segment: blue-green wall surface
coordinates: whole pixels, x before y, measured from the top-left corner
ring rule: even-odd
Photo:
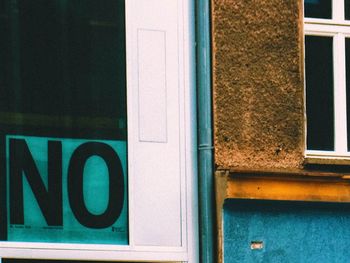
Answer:
[[[261,262],[281,262],[285,263],[292,262],[322,263],[341,262],[350,262],[350,204],[345,203],[341,204],[329,203],[278,201],[246,200],[228,199],[224,205],[224,263],[242,262],[247,263],[252,262],[256,263]],[[256,249],[251,248],[252,243],[256,245]]]

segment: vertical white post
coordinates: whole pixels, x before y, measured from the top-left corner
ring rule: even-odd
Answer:
[[[335,152],[340,155],[345,155],[347,152],[347,120],[346,111],[346,85],[345,62],[345,39],[344,35],[339,33],[334,36],[334,46],[333,50],[334,54],[334,100],[335,136]]]
[[[343,21],[344,21],[345,16],[344,11],[345,10],[344,3],[346,1],[342,0],[335,0],[333,1],[332,2],[332,12],[333,20],[338,22]]]
[[[195,106],[194,45],[193,33],[194,19],[193,1],[175,0],[129,0],[127,4],[126,14],[127,24],[127,32],[128,132],[129,186],[130,246],[136,249],[152,249],[166,251],[172,256],[180,252],[184,254],[187,262],[198,263],[198,236],[197,229],[198,221],[197,212],[196,153]]]

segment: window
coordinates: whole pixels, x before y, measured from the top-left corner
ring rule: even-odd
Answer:
[[[57,0],[15,1],[1,0],[1,23],[0,92],[1,154],[10,160],[7,171],[8,193],[7,204],[9,215],[0,234],[1,240],[16,241],[76,243],[83,239],[87,243],[116,244],[128,244],[127,202],[126,103],[125,14],[123,1],[108,0],[66,1]],[[83,160],[75,162],[82,156],[85,160],[80,172],[74,166]],[[96,229],[106,229],[102,235],[95,235]],[[107,150],[114,160],[107,164]],[[112,168],[112,163],[117,164],[118,169]],[[42,186],[47,183],[47,190]],[[62,206],[62,202],[70,205]],[[32,191],[33,195],[25,194]],[[108,171],[114,169],[114,174]],[[100,198],[94,198],[98,194]]]
[[[304,0],[305,60],[306,111],[307,115],[307,144],[306,157],[325,158],[350,159],[350,0],[338,0],[334,1],[328,0]]]
[[[0,0],[0,259],[24,258],[70,260],[143,261],[177,261],[198,262],[196,202],[196,146],[195,111],[196,107],[194,65],[194,1],[176,0]]]

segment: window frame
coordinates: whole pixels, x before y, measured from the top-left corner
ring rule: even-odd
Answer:
[[[68,260],[124,261],[173,262],[199,262],[198,207],[196,137],[196,110],[195,69],[195,52],[194,48],[195,36],[194,31],[195,21],[195,1],[176,0],[177,7],[174,11],[174,15],[178,18],[174,33],[178,38],[176,49],[179,55],[176,59],[178,67],[174,75],[178,76],[177,80],[182,91],[177,91],[179,98],[179,117],[176,121],[181,132],[178,136],[181,145],[175,149],[182,152],[179,179],[180,194],[176,200],[180,207],[179,213],[180,219],[178,223],[181,231],[179,235],[180,243],[175,245],[164,244],[156,245],[143,243],[136,239],[136,234],[143,235],[136,230],[137,219],[136,211],[142,211],[136,197],[137,184],[135,154],[137,149],[136,140],[131,140],[138,136],[138,114],[136,110],[138,85],[138,46],[137,31],[141,23],[144,28],[150,27],[154,24],[160,27],[166,27],[154,18],[152,13],[144,14],[140,17],[142,4],[151,6],[159,4],[161,0],[145,1],[125,0],[126,22],[126,62],[128,142],[128,179],[129,245],[123,245],[85,244],[24,242],[0,241],[0,263],[2,258],[24,258]],[[138,163],[145,162],[149,160],[138,160]],[[171,25],[175,20],[169,20]],[[170,230],[165,234],[169,235]],[[161,228],[154,224],[156,228]]]
[[[306,17],[304,16],[303,24],[304,32],[304,38],[307,36],[318,36],[333,37],[333,59],[334,107],[334,151],[312,150],[307,149],[307,144],[305,147],[305,157],[308,159],[339,159],[350,160],[350,150],[348,150],[347,127],[347,117],[346,86],[346,64],[345,41],[346,38],[350,38],[350,20],[345,20],[345,8],[344,1],[332,1],[332,19],[312,18]],[[304,78],[304,95],[306,99],[306,78]],[[307,138],[307,115],[306,117],[305,127],[306,133],[305,142]],[[304,46],[304,59],[305,57],[305,44]]]

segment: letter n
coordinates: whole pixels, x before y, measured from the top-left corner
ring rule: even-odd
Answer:
[[[9,173],[10,195],[10,224],[24,224],[24,207],[23,184],[23,176],[25,176],[35,197],[43,215],[46,221],[49,226],[63,226],[62,199],[62,147],[61,142],[55,141],[48,141],[48,189],[46,189],[45,185],[40,175],[32,155],[24,139],[9,139]],[[32,211],[25,211],[30,213]]]

